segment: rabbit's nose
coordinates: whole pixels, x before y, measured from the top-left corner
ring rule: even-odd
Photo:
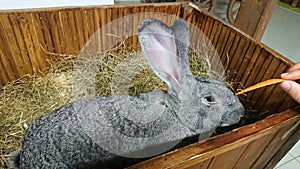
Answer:
[[[244,116],[245,112],[245,110],[244,106],[240,103],[238,104],[240,104],[238,110],[240,117],[240,118]]]
[[[242,106],[240,111],[240,115],[242,115],[239,117],[243,117],[245,113],[245,110],[243,106]]]
[[[239,102],[235,103],[235,107],[234,105],[235,108],[232,110],[235,117],[238,117],[236,118],[240,119],[244,116],[244,112],[245,110],[243,105]]]

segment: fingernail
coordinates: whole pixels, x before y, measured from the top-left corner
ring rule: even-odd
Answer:
[[[284,81],[281,85],[281,86],[285,91],[289,91],[291,88],[292,87],[290,83],[286,81],[285,83]]]
[[[285,77],[288,76],[289,73],[283,73],[282,72],[281,77]]]

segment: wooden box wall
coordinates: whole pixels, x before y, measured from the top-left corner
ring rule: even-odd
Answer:
[[[132,6],[128,5],[114,6],[42,9],[13,11],[0,11],[0,85],[4,85],[27,74],[38,74],[49,66],[48,60],[53,58],[50,53],[78,55],[91,36],[99,30],[114,20],[130,15],[140,13],[146,13],[133,19],[129,27],[111,28],[113,32],[136,31],[138,25],[145,18],[153,17],[149,12],[163,13],[172,15],[171,19],[167,17],[154,16],[171,25],[178,16],[182,18],[202,31],[208,38],[214,46],[223,64],[229,63],[227,68],[233,75],[231,80],[247,86],[269,78],[278,78],[280,74],[289,68],[292,62],[238,30],[228,25],[189,3],[167,3],[165,4],[149,4]],[[252,107],[258,111],[257,115],[265,119],[225,134],[211,138],[204,142],[195,144],[155,158],[132,167],[135,168],[216,168],[220,166],[224,168],[268,168],[274,166],[296,141],[300,137],[299,114],[299,109],[288,110],[298,105],[278,86],[274,85],[265,89],[258,90],[248,93],[245,99],[249,100]],[[99,43],[104,45],[113,40],[106,36],[98,35]],[[202,44],[197,40],[198,33],[191,31],[191,40],[196,46]],[[126,43],[130,45],[138,45],[138,40],[136,36],[127,38]],[[235,89],[242,86],[234,85]],[[273,115],[266,118],[266,115]],[[214,66],[218,69],[218,65]]]

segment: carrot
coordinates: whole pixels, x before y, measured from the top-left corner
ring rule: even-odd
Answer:
[[[270,80],[266,80],[262,82],[256,84],[252,86],[248,87],[244,89],[239,92],[236,93],[236,95],[239,95],[250,91],[255,90],[259,88],[260,88],[270,85],[280,83],[286,81],[285,79],[268,79]]]

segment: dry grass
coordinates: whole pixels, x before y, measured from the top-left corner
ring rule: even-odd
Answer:
[[[113,50],[97,56],[83,56],[79,58],[71,56],[58,59],[52,63],[48,73],[38,77],[28,75],[0,88],[0,154],[1,158],[0,163],[0,168],[7,168],[5,157],[14,151],[21,147],[22,138],[26,130],[32,121],[37,118],[51,112],[56,109],[70,102],[80,99],[96,96],[118,94],[126,94],[135,95],[139,93],[159,89],[166,89],[165,85],[159,78],[155,76],[143,57],[139,52],[133,49],[128,52],[123,49],[117,51]],[[218,75],[211,70],[207,57],[200,57],[194,52],[190,52],[191,71],[195,74],[206,77],[211,76],[224,82],[224,75]]]

